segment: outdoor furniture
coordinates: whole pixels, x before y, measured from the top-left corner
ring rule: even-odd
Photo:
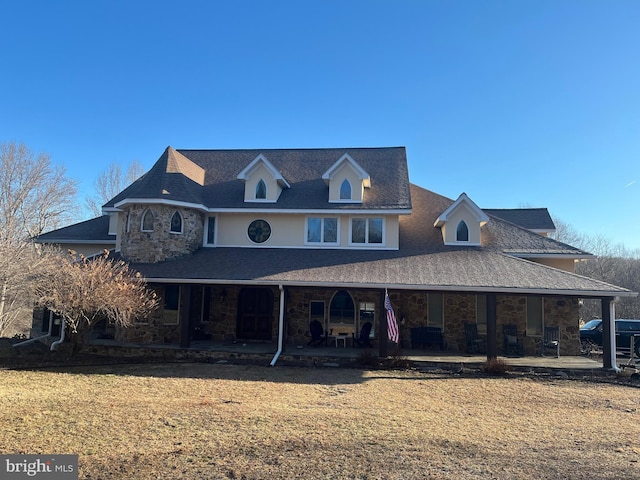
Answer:
[[[370,339],[370,334],[373,326],[371,322],[365,322],[362,327],[360,334],[356,337],[354,332],[353,335],[353,344],[354,348],[357,345],[361,347],[373,348]]]
[[[317,320],[313,320],[310,324],[310,329],[311,339],[308,345],[315,346],[319,346],[323,341],[327,346],[328,339],[328,335],[325,333],[321,323]]]
[[[477,324],[473,323],[467,323],[463,326],[465,326],[466,353],[486,353],[486,339],[478,335]]]
[[[555,326],[544,327],[544,332],[542,346],[542,351],[541,353],[543,357],[547,349],[551,349],[555,350],[556,356],[558,359],[560,356],[560,348],[559,327]]]
[[[505,356],[511,355],[522,356],[524,355],[524,350],[523,346],[522,339],[518,336],[517,325],[513,324],[503,325],[504,345],[504,352]]]
[[[421,344],[423,348],[427,345],[438,345],[442,351],[445,347],[445,341],[440,328],[436,327],[415,327],[411,329],[411,348],[416,348]]]

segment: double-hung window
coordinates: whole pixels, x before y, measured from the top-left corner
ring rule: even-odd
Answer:
[[[307,217],[307,225],[305,243],[310,244],[338,244],[338,217]]]
[[[382,245],[384,242],[384,223],[383,218],[376,217],[372,218],[356,217],[351,219],[350,244],[373,244]]]

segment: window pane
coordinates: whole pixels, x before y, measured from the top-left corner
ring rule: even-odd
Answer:
[[[256,187],[256,191],[255,198],[258,199],[266,199],[266,186],[265,182],[261,179],[258,183]]]
[[[467,225],[464,221],[461,221],[458,225],[456,235],[456,240],[462,242],[462,241],[466,242],[469,241],[469,233]]]
[[[543,317],[543,308],[542,297],[527,297],[527,335],[542,335]]]
[[[215,238],[215,217],[208,217],[207,232],[207,244],[214,244]]]
[[[337,243],[337,218],[324,218],[324,237],[323,241],[330,243]]]
[[[352,243],[365,243],[366,221],[365,219],[355,218],[357,219],[352,219]]]
[[[321,218],[308,218],[307,225],[307,242],[321,242]]]
[[[443,294],[428,294],[428,325],[430,326],[442,328],[443,324]]]
[[[486,307],[487,309],[486,295],[476,295],[476,319],[478,332],[484,334],[486,333],[487,316]]]
[[[351,185],[347,179],[346,179],[342,182],[340,190],[340,199],[344,199],[349,200],[352,198],[351,189]]]
[[[180,212],[175,212],[172,217],[171,220],[170,231],[175,233],[176,232],[182,232],[182,218],[179,213]]]
[[[382,243],[382,218],[374,218],[369,220],[369,234],[368,239],[369,243]]]
[[[345,291],[339,291],[333,298],[330,305],[330,323],[335,324],[354,324],[354,319],[355,309],[353,301],[350,295]]]
[[[154,218],[152,213],[149,209],[144,213],[142,225],[142,230],[147,231],[152,231],[153,229]]]

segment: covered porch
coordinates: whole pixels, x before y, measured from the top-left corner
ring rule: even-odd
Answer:
[[[365,323],[371,322],[370,342],[375,347],[368,353],[382,359],[399,351],[408,358],[425,357],[429,362],[454,363],[484,363],[487,359],[509,356],[508,364],[534,363],[538,365],[551,362],[551,357],[542,357],[542,333],[544,325],[553,325],[559,329],[560,354],[556,364],[574,363],[593,368],[593,360],[580,356],[579,323],[579,297],[571,292],[544,294],[538,293],[446,290],[403,288],[388,289],[398,322],[400,335],[399,347],[387,341],[384,301],[385,289],[359,286],[325,285],[311,286],[255,284],[215,284],[191,283],[154,285],[164,302],[163,307],[151,318],[128,329],[119,329],[102,339],[113,340],[121,345],[138,345],[142,347],[179,349],[190,351],[261,354],[272,355],[273,364],[285,358],[342,358],[351,363],[367,349],[352,348]],[[485,349],[469,350],[465,333],[467,324],[472,324],[484,339]],[[442,342],[433,344],[416,343],[415,331],[425,328],[438,331]],[[615,346],[612,342],[604,348],[598,368],[616,369]],[[503,328],[514,325],[522,350],[508,351]],[[601,299],[603,316],[610,325],[615,317],[614,297],[596,297]],[[324,331],[318,346],[311,347],[310,323],[315,320],[321,323]],[[610,339],[611,329],[604,337]],[[515,357],[534,359],[525,361]]]

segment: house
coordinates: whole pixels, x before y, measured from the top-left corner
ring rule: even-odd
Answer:
[[[410,183],[405,147],[237,150],[176,150],[169,146],[149,171],[103,206],[104,217],[39,236],[38,242],[81,245],[99,250],[110,240],[115,252],[142,274],[163,299],[161,308],[151,317],[129,328],[115,331],[117,341],[187,347],[196,342],[266,341],[284,349],[309,342],[310,321],[317,319],[330,334],[357,334],[366,322],[374,323],[370,334],[384,356],[387,348],[384,304],[387,290],[398,319],[402,347],[412,348],[412,334],[425,326],[439,331],[448,349],[465,351],[465,324],[474,324],[487,339],[489,355],[504,354],[502,328],[514,324],[525,354],[539,354],[545,325],[559,327],[561,355],[579,354],[579,303],[581,298],[601,298],[604,317],[611,313],[614,298],[634,294],[620,287],[574,274],[574,263],[592,257],[589,253],[546,237],[555,229],[546,209],[483,210],[464,192],[455,201]]]

